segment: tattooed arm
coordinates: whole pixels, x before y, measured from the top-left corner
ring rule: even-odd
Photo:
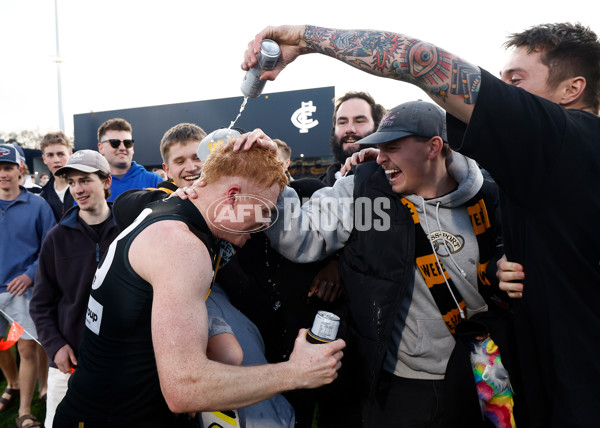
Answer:
[[[263,79],[274,80],[282,69],[301,55],[311,53],[320,53],[337,59],[365,72],[379,76],[408,82],[421,88],[438,104],[447,111],[468,124],[478,92],[482,74],[479,68],[434,45],[402,34],[373,30],[344,30],[310,26],[283,26],[279,27],[269,27],[257,34],[245,53],[242,67],[245,71],[256,63],[256,54],[260,49],[261,39],[269,38],[278,42],[282,51],[280,62],[275,70],[263,73]]]

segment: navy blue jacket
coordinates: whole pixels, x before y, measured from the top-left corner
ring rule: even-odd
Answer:
[[[35,324],[39,339],[49,357],[49,366],[56,367],[53,360],[57,351],[66,344],[69,344],[77,357],[85,320],[85,315],[93,277],[99,262],[111,243],[118,234],[118,229],[111,214],[98,233],[78,217],[79,207],[77,206],[69,210],[58,224],[49,231],[41,249],[30,306],[30,314]]]
[[[48,182],[43,187],[40,192],[40,196],[46,200],[52,209],[55,217],[56,222],[59,222],[64,214],[76,204],[68,188],[67,189],[64,198],[64,203],[60,200],[54,188],[55,179],[53,175]]]

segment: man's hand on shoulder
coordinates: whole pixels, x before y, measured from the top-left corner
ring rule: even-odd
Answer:
[[[379,153],[379,149],[373,148],[366,148],[354,153],[346,159],[346,162],[341,166],[340,171],[341,175],[344,176],[351,170],[353,166],[358,165],[365,162],[376,160]]]
[[[197,189],[201,188],[206,186],[206,182],[202,181],[202,178],[197,179],[193,185],[188,187],[179,188],[170,195],[169,198],[178,197],[184,200],[189,199],[197,199],[199,196],[196,190]]]

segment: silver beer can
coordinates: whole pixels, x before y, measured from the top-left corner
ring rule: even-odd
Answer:
[[[277,43],[269,39],[264,39],[261,43],[261,49],[257,56],[257,63],[254,67],[247,71],[242,82],[241,87],[242,94],[246,97],[251,98],[257,98],[262,92],[267,81],[261,81],[260,77],[264,71],[274,69],[281,52]]]
[[[307,340],[311,343],[326,343],[336,340],[340,322],[340,317],[330,312],[324,311],[318,311],[317,315],[316,315],[312,326],[307,333]]]

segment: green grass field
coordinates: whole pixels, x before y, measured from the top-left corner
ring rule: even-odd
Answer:
[[[16,428],[16,419],[18,416],[18,411],[19,403],[17,399],[8,409],[0,412],[0,428]],[[39,400],[36,388],[31,407],[32,413],[40,422],[44,423],[45,413],[45,404]],[[0,391],[4,390],[6,386],[6,381],[3,377],[0,386]]]

